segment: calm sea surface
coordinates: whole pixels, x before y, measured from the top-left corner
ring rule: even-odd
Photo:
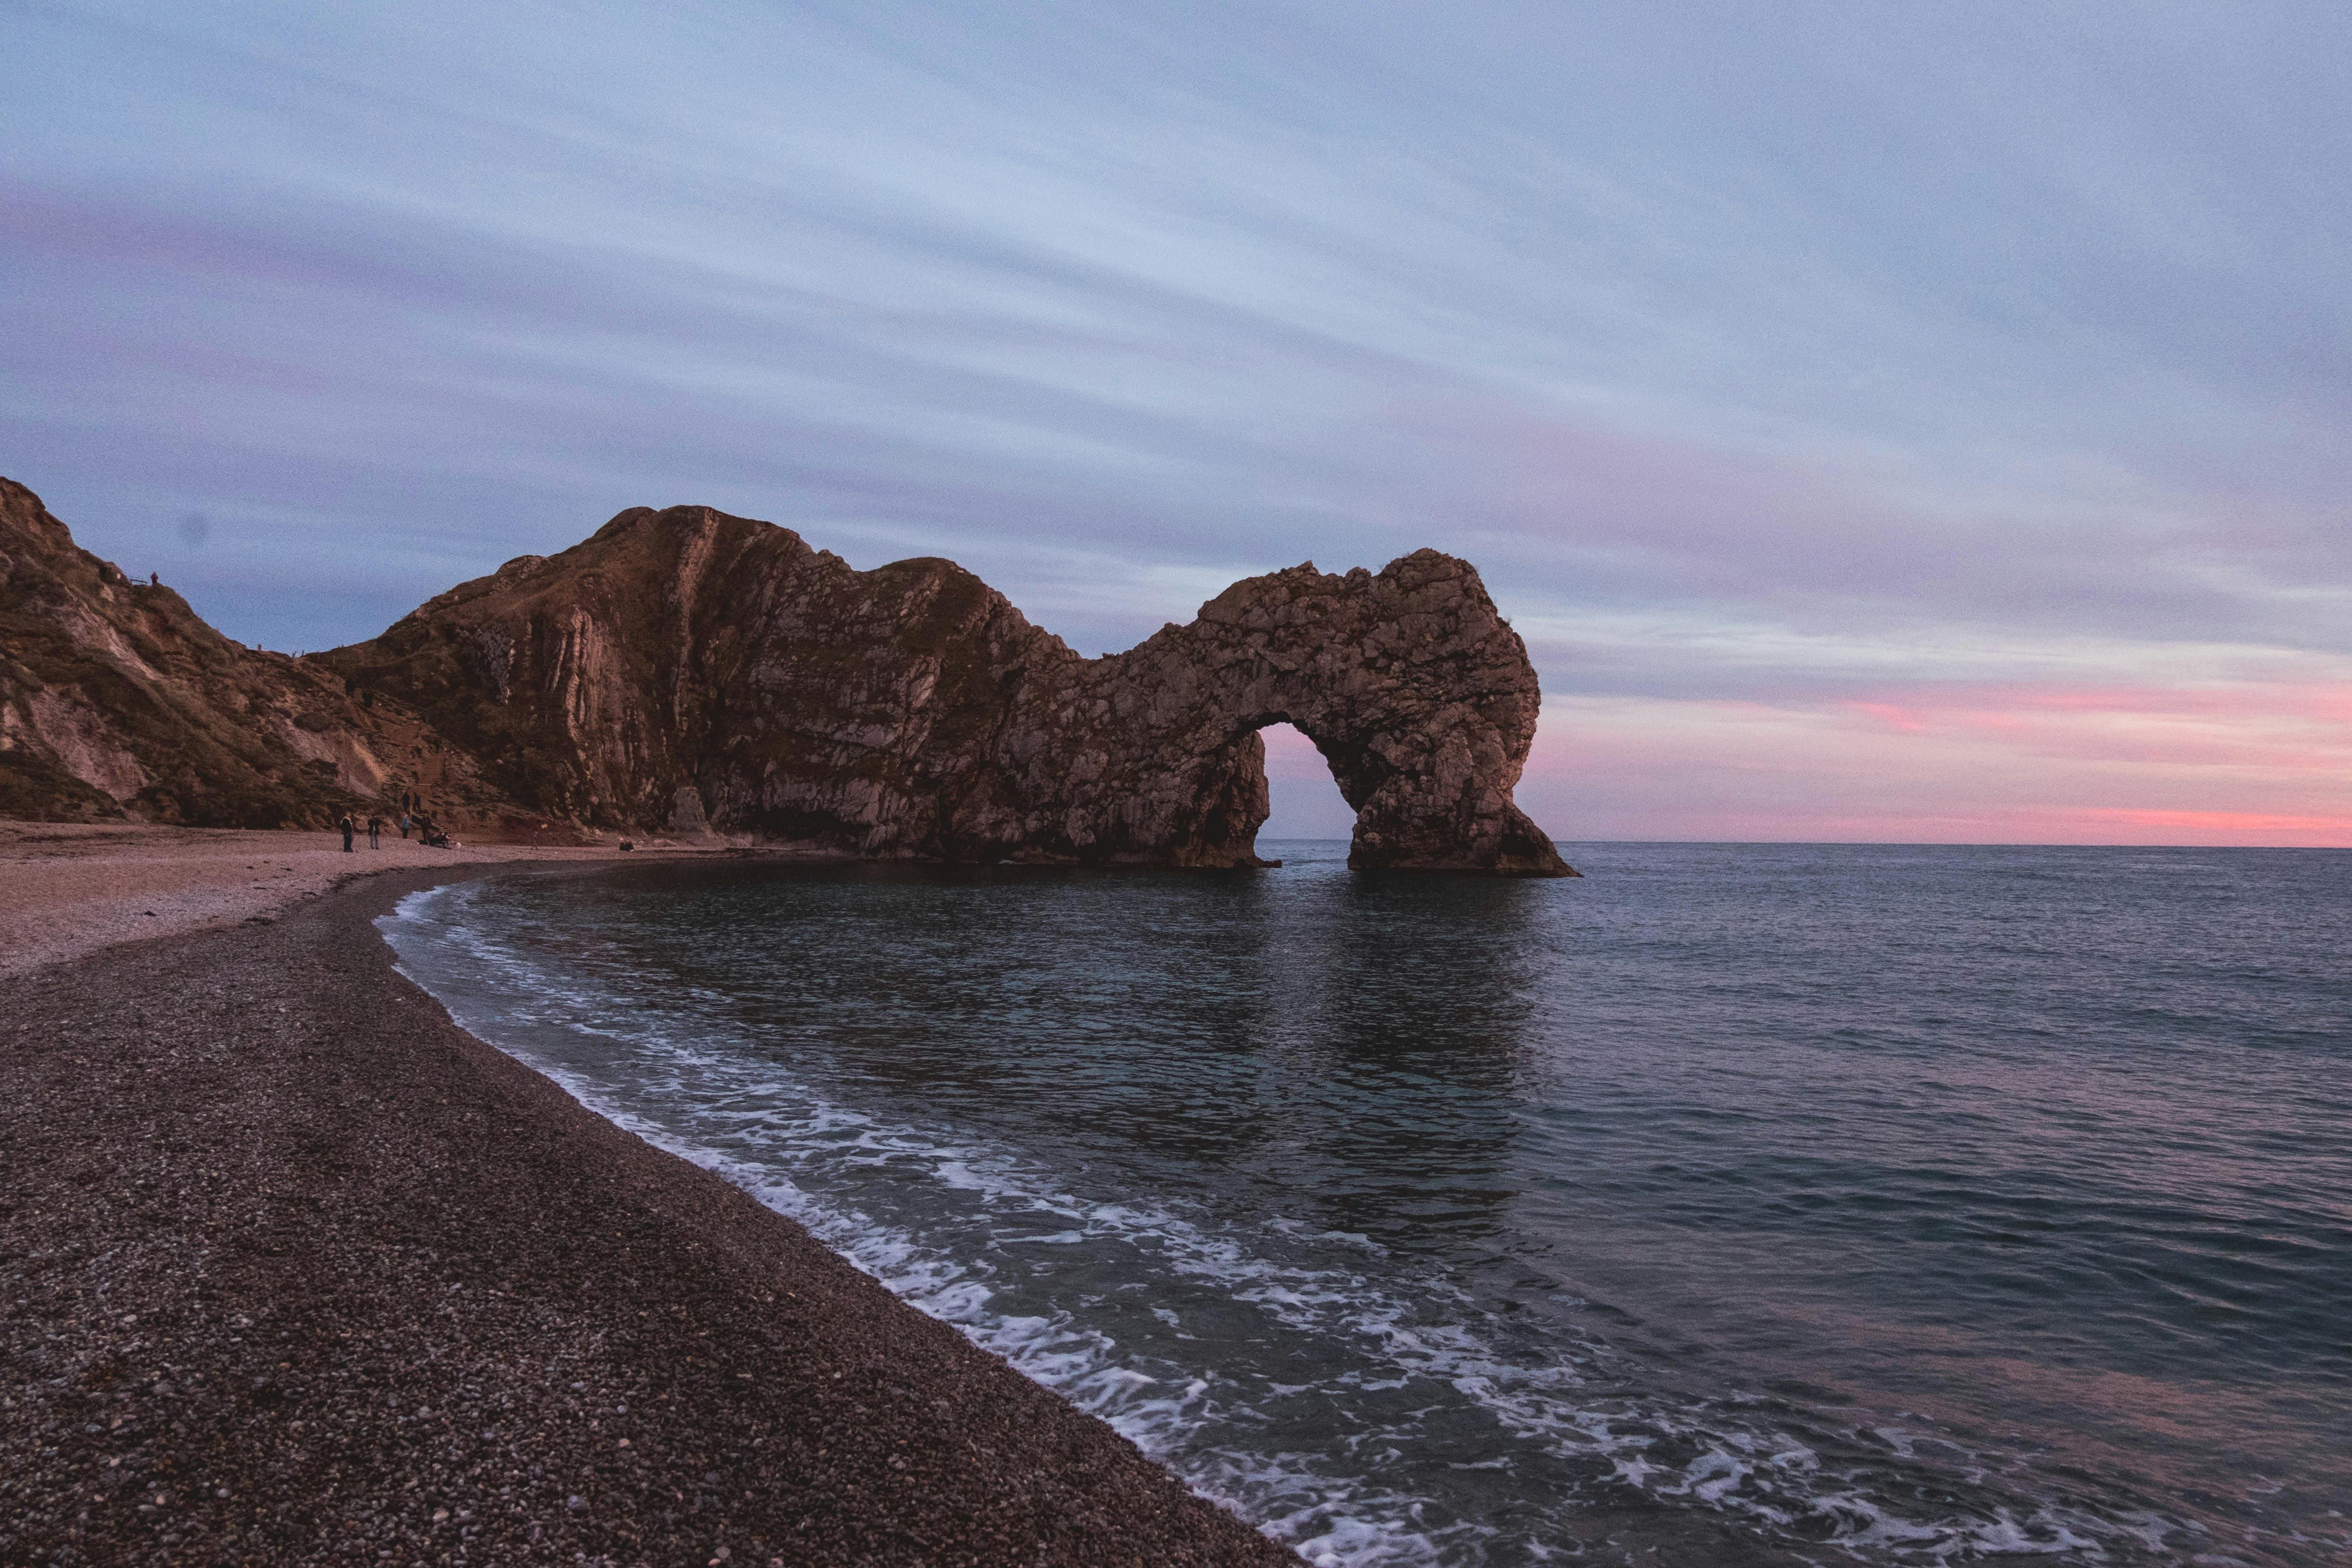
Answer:
[[[416,895],[383,923],[405,969],[477,1033],[547,1072],[593,1108],[793,1215],[894,1289],[1116,1426],[1192,1482],[1320,1563],[1947,1563],[2026,1552],[2077,1563],[2352,1563],[2352,852],[1571,844],[1587,880],[1547,883],[1354,876],[1339,845],[1290,843],[1283,869],[1252,875],[645,866],[603,878],[516,876]]]

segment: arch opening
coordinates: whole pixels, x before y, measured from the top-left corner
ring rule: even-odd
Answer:
[[[1287,839],[1348,842],[1353,835],[1357,815],[1342,796],[1328,763],[1310,739],[1290,723],[1277,721],[1262,726],[1257,732],[1264,744],[1270,811],[1256,835],[1259,845]]]

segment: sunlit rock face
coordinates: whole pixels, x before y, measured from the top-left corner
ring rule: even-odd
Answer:
[[[788,531],[698,508],[625,511],[584,542],[554,557],[523,557],[430,601],[374,640],[322,656],[357,684],[427,712],[441,733],[479,760],[485,777],[530,811],[596,827],[649,829],[701,817],[709,831],[881,858],[1003,858],[956,830],[958,817],[985,792],[1012,693],[1033,671],[1077,658],[969,574],[942,560],[907,561],[862,574]]]
[[[1307,565],[1242,583],[1128,653],[1085,660],[953,563],[921,558],[860,573],[788,531],[698,508],[625,511],[583,544],[554,558],[525,557],[434,600],[374,640],[324,657],[356,683],[421,711],[525,810],[614,828],[677,822],[688,789],[713,830],[868,857],[1216,867],[1256,865],[1253,840],[1269,808],[1260,727],[1286,720],[1319,745],[1358,819],[1350,863],[1366,868],[1570,875],[1549,841],[1511,802],[1539,710],[1533,667],[1467,563],[1425,550],[1374,573],[1324,575]]]

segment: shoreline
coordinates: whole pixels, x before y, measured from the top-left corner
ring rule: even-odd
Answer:
[[[453,873],[519,863],[624,864],[645,858],[696,858],[733,852],[733,847],[717,841],[688,846],[653,839],[641,852],[580,845],[541,846],[499,842],[436,850],[387,832],[379,849],[341,850],[338,834],[325,829],[212,829],[131,823],[70,824],[0,820],[0,875],[11,897],[0,910],[0,976],[24,973],[125,942],[273,920],[289,906],[325,895],[360,878],[394,871],[436,870]]]
[[[1297,1556],[1191,1490],[1113,1431],[923,1314],[746,1194],[596,1117],[548,1079],[467,1033],[403,975],[373,921],[407,893],[507,869],[667,858],[500,847],[486,862],[384,869],[253,918],[110,945],[1,977],[6,1104],[0,1107],[0,1281],[8,1304],[0,1412],[0,1559],[57,1563],[393,1563],[1297,1564]]]

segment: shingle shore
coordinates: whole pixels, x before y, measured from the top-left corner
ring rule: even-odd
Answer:
[[[455,1027],[439,1005],[398,975],[371,921],[406,891],[455,879],[447,869],[378,876],[264,923],[132,944],[0,983],[0,1563],[434,1563],[1150,1565],[1291,1563],[1299,1560],[1185,1489],[1114,1433],[916,1311],[749,1196],[593,1117],[545,1079]]]

